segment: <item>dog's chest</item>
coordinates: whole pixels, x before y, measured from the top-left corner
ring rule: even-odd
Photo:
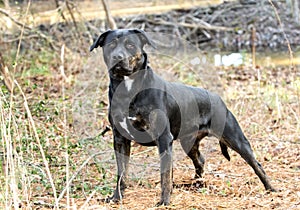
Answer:
[[[128,128],[133,128],[140,131],[145,131],[149,129],[150,124],[146,118],[146,117],[139,114],[135,114],[132,116],[125,116],[121,122],[120,121],[121,126],[125,129],[130,133],[134,133]]]
[[[133,86],[134,79],[132,79],[129,77],[125,76],[124,79],[124,85],[126,89],[128,92],[132,90],[132,86]]]
[[[152,108],[151,101],[145,95],[144,91],[140,90],[141,85],[133,79],[129,77],[125,77],[123,81],[120,83],[111,96],[110,103],[110,117],[112,118],[114,126],[118,129],[121,134],[125,134],[126,136],[130,136],[130,138],[135,139],[137,133],[142,132],[149,130],[150,126],[149,118],[149,114]]]
[[[140,108],[136,108],[130,107],[129,110],[122,113],[122,117],[118,121],[114,121],[114,126],[115,126],[122,129],[118,129],[121,134],[126,137],[126,136],[133,140],[137,140],[141,138],[141,136],[145,137],[146,134],[148,139],[149,137],[147,133],[149,132],[151,125],[150,127],[149,117],[146,113],[141,110],[146,108],[147,107]]]

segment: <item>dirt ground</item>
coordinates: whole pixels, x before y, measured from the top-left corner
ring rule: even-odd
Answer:
[[[286,65],[252,66],[247,64],[240,67],[214,67],[212,58],[206,52],[202,54],[193,54],[177,48],[170,53],[154,54],[159,52],[149,48],[150,64],[155,72],[168,80],[205,88],[220,94],[229,108],[236,117],[251,144],[257,159],[263,166],[277,192],[266,192],[262,184],[252,170],[239,155],[230,150],[231,162],[227,161],[221,154],[217,139],[211,137],[202,140],[200,149],[206,160],[204,177],[195,181],[192,163],[183,152],[178,142],[174,141],[174,170],[173,191],[170,207],[155,207],[160,195],[160,183],[159,158],[155,147],[143,147],[133,144],[130,164],[128,186],[123,199],[119,204],[105,203],[104,199],[112,193],[116,184],[116,166],[112,142],[112,131],[101,134],[109,124],[107,119],[108,99],[108,75],[102,59],[100,49],[93,53],[87,51],[93,37],[89,34],[86,39],[78,39],[76,32],[57,25],[49,29],[49,33],[39,31],[38,35],[33,36],[26,30],[24,41],[20,46],[20,56],[16,56],[16,49],[19,33],[16,39],[7,39],[2,51],[4,62],[0,66],[7,68],[15,80],[15,92],[9,91],[8,82],[13,81],[1,74],[0,121],[1,125],[0,168],[0,208],[7,209],[84,209],[228,209],[300,209],[300,81],[299,66]]]

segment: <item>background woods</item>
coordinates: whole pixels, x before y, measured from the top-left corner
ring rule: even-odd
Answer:
[[[217,141],[209,137],[201,143],[201,149],[206,159],[204,186],[192,178],[194,173],[192,164],[175,142],[174,153],[174,189],[171,206],[165,209],[300,209],[300,119],[300,75],[299,71],[300,57],[299,49],[300,45],[299,0],[272,0],[255,1],[251,0],[227,1],[184,0],[148,1],[119,0],[51,1],[38,0],[16,1],[2,0],[0,4],[0,86],[0,187],[0,208],[49,209],[57,208],[106,209],[153,209],[159,193],[159,159],[155,148],[146,148],[134,145],[130,167],[129,188],[125,195],[126,199],[120,204],[106,204],[102,200],[113,192],[116,171],[112,145],[112,134],[108,126],[107,113],[108,103],[107,94],[108,76],[101,57],[101,50],[90,54],[89,47],[98,35],[109,28],[119,27],[124,28],[137,27],[147,31],[157,46],[157,50],[148,47],[151,67],[160,75],[170,80],[207,88],[220,94],[239,121],[256,153],[257,158],[264,166],[278,192],[274,193],[265,192],[257,177],[236,153],[230,151],[230,163],[222,157]]]

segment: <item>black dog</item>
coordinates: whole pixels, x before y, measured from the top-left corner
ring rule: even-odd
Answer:
[[[125,182],[130,154],[131,140],[134,140],[142,145],[149,146],[157,146],[160,154],[161,184],[161,198],[158,205],[169,205],[172,189],[172,141],[179,138],[183,149],[193,162],[196,172],[196,177],[201,177],[203,171],[204,159],[198,149],[200,140],[206,136],[211,135],[218,137],[222,153],[229,161],[230,159],[227,149],[229,147],[237,152],[253,169],[264,185],[265,189],[274,191],[262,167],[255,158],[250,145],[233,114],[229,111],[219,96],[203,89],[168,82],[156,75],[148,65],[147,55],[143,49],[145,44],[154,45],[144,31],[137,29],[121,29],[117,30],[109,30],[99,36],[91,47],[90,51],[99,46],[103,48],[104,60],[108,68],[110,78],[109,95],[110,104],[109,115],[109,120],[113,129],[114,141],[114,147],[117,163],[118,173],[117,186],[113,196],[108,199],[116,201],[121,199],[125,188]]]

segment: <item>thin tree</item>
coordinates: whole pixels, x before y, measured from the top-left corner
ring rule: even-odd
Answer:
[[[113,29],[117,29],[117,26],[111,14],[108,2],[106,1],[108,0],[102,0],[103,7],[105,11],[106,15],[106,18],[108,22],[109,28]]]
[[[5,9],[8,10],[10,9],[9,0],[3,0],[4,6],[5,4]]]
[[[299,0],[294,0],[293,5],[293,15],[295,22],[300,23],[299,16]]]

